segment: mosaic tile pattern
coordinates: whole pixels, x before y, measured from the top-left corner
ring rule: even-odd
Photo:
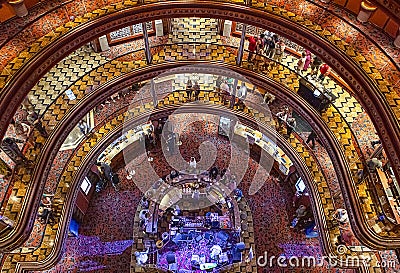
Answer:
[[[35,106],[35,111],[40,115],[44,113],[47,107],[52,103],[66,90],[75,82],[86,74],[107,62],[105,58],[86,47],[79,49],[59,63],[46,74],[37,84],[28,95],[31,101]]]
[[[253,6],[260,8],[268,8],[270,7],[266,7],[262,4],[260,5],[259,3],[255,3],[255,5]],[[289,16],[289,18],[294,19],[297,19],[297,15],[295,18],[292,17],[294,16]],[[375,74],[379,73],[377,71],[373,71],[374,75]],[[386,84],[383,82],[381,82],[383,88],[383,84]],[[322,34],[325,34],[325,30],[324,32],[323,30]],[[285,16],[285,14],[284,13],[280,14]],[[326,33],[326,34],[330,35],[330,33]],[[386,88],[382,89],[385,90],[386,90]],[[280,13],[279,10],[278,13]],[[300,20],[302,20],[301,17]],[[275,11],[277,10],[272,10]]]

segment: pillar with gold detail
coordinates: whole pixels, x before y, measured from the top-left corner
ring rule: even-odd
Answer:
[[[320,1],[327,4],[331,2],[331,0],[322,0]]]
[[[397,36],[394,41],[394,45],[398,48],[400,48],[400,28],[399,28]]]
[[[15,0],[13,1],[8,1],[8,2],[12,7],[14,10],[14,11],[18,17],[23,17],[27,15],[28,15],[28,11],[25,5],[24,0]]]
[[[377,7],[372,4],[368,1],[362,1],[361,3],[361,7],[359,13],[357,17],[357,19],[359,22],[364,23],[368,22],[369,19],[372,14],[377,8]]]

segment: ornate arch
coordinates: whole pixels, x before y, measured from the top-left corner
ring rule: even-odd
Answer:
[[[146,70],[128,74],[118,78],[103,85],[92,94],[80,101],[66,117],[58,124],[54,133],[43,148],[43,156],[40,160],[36,172],[37,174],[31,183],[32,187],[29,191],[28,197],[23,208],[25,213],[19,227],[10,234],[6,238],[2,238],[2,246],[10,249],[16,246],[26,239],[23,234],[29,235],[30,225],[33,221],[39,201],[36,196],[41,194],[48,172],[61,144],[80,118],[97,104],[101,102],[107,97],[125,87],[130,85],[134,82],[156,77],[160,73],[168,69],[182,65],[183,64],[163,64],[146,69]],[[269,79],[262,76],[241,68],[224,65],[223,67],[228,67],[244,75],[250,79],[257,85],[275,93],[278,97],[285,100],[289,100],[290,105],[301,115],[307,118],[310,123],[319,135],[324,136],[324,144],[333,159],[335,165],[341,166],[339,172],[342,181],[346,181],[350,184],[351,176],[348,172],[342,152],[338,153],[341,149],[339,148],[335,137],[326,126],[317,112],[305,103],[297,103],[303,100],[297,95]],[[353,216],[356,220],[351,219],[359,225],[359,221],[363,223],[362,217],[357,218],[358,212]],[[351,207],[351,199],[346,202],[348,207]],[[185,72],[185,66],[181,70]]]
[[[99,12],[94,12],[74,28],[63,28],[56,32],[54,36],[47,36],[42,39],[39,47],[43,46],[43,50],[35,49],[38,54],[28,53],[21,53],[16,70],[10,69],[16,72],[11,78],[7,77],[4,81],[1,97],[0,111],[4,114],[0,120],[0,135],[4,135],[5,129],[13,114],[26,95],[37,81],[57,62],[77,48],[99,36],[132,23],[137,23],[162,18],[191,16],[223,18],[255,25],[261,27],[268,25],[270,29],[282,35],[287,36],[299,44],[310,49],[319,55],[331,65],[350,86],[354,92],[353,94],[366,109],[379,133],[397,176],[400,169],[400,162],[398,153],[400,146],[397,136],[400,132],[397,120],[400,116],[396,99],[393,95],[390,86],[374,67],[348,45],[315,24],[283,9],[267,5],[263,10],[247,8],[232,4],[224,4],[212,2],[195,2],[191,3],[181,2],[155,3],[123,9],[114,5],[105,11],[106,15],[101,16]]]

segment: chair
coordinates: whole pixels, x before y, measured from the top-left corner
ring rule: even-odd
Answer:
[[[204,236],[204,238],[208,240],[212,240],[213,238],[213,237],[212,233],[208,232],[206,232]]]
[[[217,233],[216,236],[217,238],[221,240],[226,242],[229,238],[229,235],[223,231],[221,231]]]
[[[211,228],[215,229],[219,229],[220,227],[220,222],[218,221],[215,221],[211,222]]]
[[[240,242],[235,245],[237,246],[235,246],[238,251],[242,252],[245,248],[245,243],[244,242]]]
[[[192,254],[191,260],[191,264],[192,270],[195,270],[200,268],[200,256],[195,254]]]
[[[191,262],[195,262],[199,263],[200,259],[199,255],[195,254],[192,254],[191,258]]]
[[[196,242],[200,242],[203,238],[203,237],[201,234],[199,235],[195,238]]]
[[[242,262],[242,253],[235,247],[234,249],[233,247],[232,256],[232,263],[237,263]]]
[[[182,235],[179,233],[178,232],[172,240],[175,244],[178,244],[181,239],[182,239]]]
[[[173,271],[176,270],[177,270],[177,265],[175,257],[175,254],[173,253],[168,253],[166,257],[166,258],[168,265],[168,269]]]

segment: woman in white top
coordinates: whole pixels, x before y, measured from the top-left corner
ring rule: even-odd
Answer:
[[[336,210],[334,217],[339,223],[344,224],[348,222],[348,215],[346,210],[344,209],[340,209],[340,208]]]

